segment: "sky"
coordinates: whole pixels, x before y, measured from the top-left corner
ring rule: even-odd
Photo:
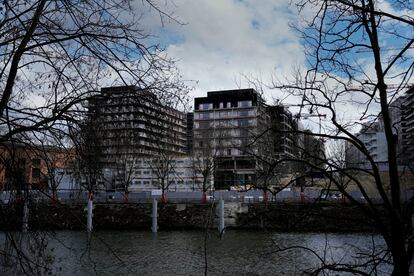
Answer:
[[[174,13],[175,18],[184,24],[179,24],[165,20],[161,23],[158,16],[144,17],[145,27],[150,33],[155,34],[166,50],[168,56],[176,60],[179,68],[185,80],[193,81],[194,89],[190,96],[205,96],[207,91],[252,87],[247,79],[258,79],[266,83],[270,83],[272,77],[282,78],[291,76],[293,67],[304,63],[304,53],[299,38],[289,24],[296,24],[297,18],[297,11],[295,6],[290,6],[286,0],[263,0],[259,1],[249,0],[176,0],[173,5],[164,6],[160,7]],[[280,97],[279,92],[266,90],[265,96],[270,101],[274,98]]]

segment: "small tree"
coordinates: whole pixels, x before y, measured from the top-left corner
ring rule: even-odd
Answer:
[[[222,136],[220,130],[206,130],[199,132],[200,137],[196,137],[195,141],[197,144],[195,147],[193,160],[194,164],[195,173],[196,175],[201,174],[202,178],[201,188],[203,193],[202,198],[202,202],[206,204],[207,198],[207,192],[211,187],[211,181],[214,177],[215,172],[220,152],[219,150]]]

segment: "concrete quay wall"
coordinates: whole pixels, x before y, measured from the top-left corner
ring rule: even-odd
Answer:
[[[234,229],[245,229],[258,230],[263,229],[281,231],[337,232],[360,232],[373,231],[372,223],[357,207],[346,204],[327,204],[271,203],[267,204],[261,203],[246,203],[226,202],[224,209],[225,228]],[[159,231],[174,229],[194,229],[217,228],[218,222],[218,204],[212,203],[206,204],[184,203],[168,203],[164,205],[158,202],[158,221]],[[93,212],[93,226],[95,230],[119,230],[146,229],[150,232],[152,217],[152,205],[148,203],[134,204],[130,203],[116,204],[95,204]],[[86,228],[86,204],[57,204],[34,204],[30,205],[29,230],[82,230]],[[0,229],[21,229],[22,205],[1,205]]]

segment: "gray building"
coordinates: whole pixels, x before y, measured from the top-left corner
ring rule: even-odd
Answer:
[[[402,105],[402,121],[401,125],[402,131],[402,142],[403,156],[402,154],[403,163],[412,166],[414,165],[414,86],[407,91],[404,99],[404,103]]]
[[[213,158],[216,164],[214,181],[216,189],[227,189],[233,186],[243,186],[254,185],[257,177],[258,157],[263,151],[262,144],[253,142],[256,136],[268,127],[268,123],[269,119],[264,102],[260,95],[253,89],[239,89],[237,90],[213,91],[207,93],[207,97],[195,98],[194,123],[194,154],[202,154],[206,158]]]
[[[388,157],[387,144],[384,130],[383,126],[382,121],[374,121],[376,122],[368,123],[364,124],[361,130],[356,135],[359,140],[365,145],[369,154],[377,165],[380,171],[384,171],[388,169]],[[346,159],[347,167],[360,168],[367,169],[371,169],[371,165],[368,160],[364,155],[364,154],[351,144],[348,144],[346,151]]]
[[[396,98],[389,106],[389,110],[392,127],[395,139],[399,169],[402,170],[408,165],[412,166],[414,159],[414,88],[410,88],[405,95]],[[377,165],[380,171],[388,171],[388,156],[387,143],[382,118],[380,115],[377,121],[364,125],[359,133],[357,133],[357,137],[363,142],[374,161]],[[348,145],[346,156],[348,167],[357,167],[371,170],[371,166],[365,156],[353,146]]]
[[[113,185],[125,178],[123,174],[126,164],[140,158],[164,155],[173,156],[186,154],[186,118],[184,113],[169,107],[160,102],[155,94],[149,91],[140,89],[134,86],[112,87],[102,88],[100,94],[91,98],[88,103],[88,114],[84,132],[91,132],[88,140],[90,153],[96,155],[94,159],[104,168],[114,168]]]

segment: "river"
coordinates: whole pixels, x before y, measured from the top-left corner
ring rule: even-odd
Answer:
[[[46,234],[47,248],[52,274],[63,275],[204,275],[205,263],[204,247],[205,231],[163,231],[153,234],[149,231],[100,231],[94,232],[89,244],[86,232],[72,231],[58,231]],[[207,236],[207,269],[208,275],[300,275],[303,271],[317,268],[321,263],[319,259],[307,249],[294,249],[281,252],[277,250],[293,246],[298,246],[312,249],[330,263],[337,261],[354,263],[363,260],[354,258],[372,253],[373,248],[378,252],[385,244],[380,237],[367,234],[332,234],[310,233],[280,233],[260,231],[252,231],[228,230],[221,240],[215,231],[210,231]],[[382,267],[378,274],[388,274],[387,267]]]

